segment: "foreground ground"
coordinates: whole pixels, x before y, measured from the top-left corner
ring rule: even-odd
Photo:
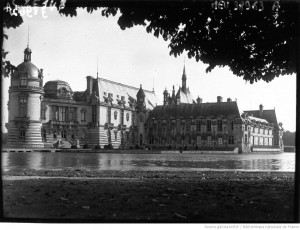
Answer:
[[[100,222],[197,222],[207,223],[216,222],[222,223],[227,222],[239,223],[244,222],[262,222],[266,223],[275,222],[294,222],[294,173],[286,173],[274,172],[270,173],[252,172],[136,172],[106,171],[98,172],[79,169],[75,170],[12,170],[4,173],[3,182],[3,193],[4,215],[9,218],[33,218],[39,221],[55,219],[62,219],[66,221],[84,221],[88,220]]]

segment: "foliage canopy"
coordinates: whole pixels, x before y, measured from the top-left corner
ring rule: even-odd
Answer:
[[[208,64],[207,72],[218,66],[228,66],[234,74],[252,83],[261,79],[268,82],[281,75],[296,73],[297,54],[299,42],[299,6],[298,2],[266,1],[245,1],[244,5],[236,5],[234,1],[229,1],[229,5],[222,1],[206,1],[202,2],[188,1],[161,2],[149,1],[125,3],[91,2],[86,6],[86,2],[78,1],[66,1],[64,9],[58,9],[62,0],[53,0],[53,3],[62,15],[69,16],[77,16],[77,8],[84,8],[90,13],[100,9],[103,16],[117,16],[119,25],[122,30],[139,25],[145,26],[147,32],[162,38],[169,43],[170,55],[178,56],[186,51],[189,58]],[[21,16],[12,16],[4,11],[4,28],[18,27],[22,22]],[[40,0],[39,5],[45,4],[46,0]],[[12,71],[7,64],[6,72]],[[51,6],[49,1],[46,6]]]

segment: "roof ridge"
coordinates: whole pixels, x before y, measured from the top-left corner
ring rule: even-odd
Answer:
[[[99,78],[99,80],[101,80],[111,83],[119,85],[124,87],[124,86],[132,89],[139,90],[140,88],[135,87],[131,86],[121,83],[117,82],[102,78]],[[152,91],[143,89],[143,91],[150,93],[155,93]]]

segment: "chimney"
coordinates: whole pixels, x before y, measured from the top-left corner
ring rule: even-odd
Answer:
[[[263,115],[263,106],[264,105],[260,104],[259,109],[259,117],[262,117]]]
[[[227,102],[232,102],[232,99],[231,98],[227,98]]]
[[[219,103],[223,101],[223,98],[220,96],[217,97],[217,102]]]
[[[87,94],[90,95],[92,94],[92,90],[93,86],[92,88],[93,84],[93,77],[89,76],[85,77],[87,78]]]

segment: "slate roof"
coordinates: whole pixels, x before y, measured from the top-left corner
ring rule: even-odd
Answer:
[[[248,114],[248,116],[251,116],[259,118],[264,119],[270,123],[273,123],[274,125],[278,125],[277,119],[276,117],[276,113],[274,109],[272,110],[263,110],[263,114],[261,118],[259,115],[259,110],[253,110],[245,111],[243,112]]]
[[[178,118],[183,118],[187,119],[193,117],[195,118],[199,116],[206,117],[211,116],[215,117],[224,116],[226,117],[233,116],[236,118],[241,118],[238,107],[236,102],[222,102],[220,103],[212,103],[190,104],[184,104],[165,106],[159,106],[155,107],[155,109],[151,111],[149,115],[149,119],[155,118],[156,119],[166,118],[167,119],[171,117]]]
[[[117,98],[119,101],[123,95],[125,99],[125,106],[129,106],[129,97],[136,99],[137,94],[140,88],[129,86],[121,83],[115,82],[102,78],[98,78],[98,84],[99,96],[100,102],[104,102],[104,100],[103,96],[105,96],[104,93],[105,91],[107,97],[109,93],[113,94],[113,103],[117,103]],[[156,96],[154,91],[151,91],[143,89],[143,90],[145,94],[145,99],[146,109],[151,109],[151,110],[155,107],[158,102],[158,100]]]

